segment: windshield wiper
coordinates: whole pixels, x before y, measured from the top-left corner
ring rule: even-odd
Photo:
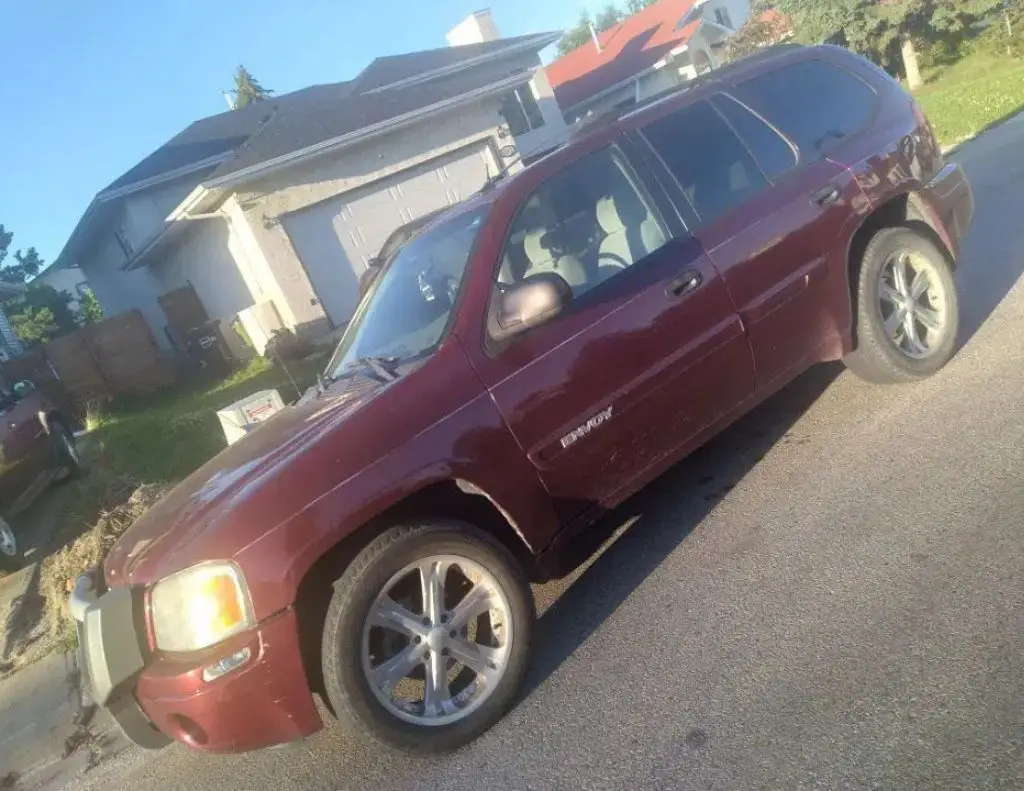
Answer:
[[[353,372],[357,368],[368,370],[379,380],[383,383],[388,383],[397,379],[399,375],[395,369],[396,364],[401,360],[396,357],[372,356],[365,356],[354,359],[346,366],[345,373]]]

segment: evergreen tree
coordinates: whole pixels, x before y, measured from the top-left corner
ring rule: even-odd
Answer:
[[[239,65],[234,76],[235,87],[233,91],[235,110],[245,107],[254,102],[266,100],[273,94],[272,90],[264,88],[258,80],[243,66]]]

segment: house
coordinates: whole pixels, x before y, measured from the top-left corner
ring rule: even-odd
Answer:
[[[448,33],[449,47],[376,59],[351,81],[313,86],[195,122],[101,191],[85,212],[57,260],[57,267],[80,267],[107,316],[137,308],[143,313],[161,346],[182,348],[191,329],[210,319],[241,323],[259,351],[275,328],[287,327],[314,337],[346,324],[357,305],[358,277],[392,230],[413,218],[458,201],[479,190],[489,177],[560,144],[567,136],[566,126],[537,54],[560,37],[555,32],[500,39],[489,10],[474,13]]]
[[[68,305],[73,312],[77,312],[81,309],[80,298],[90,290],[86,276],[79,267],[67,267],[49,266],[33,279],[33,283],[42,283],[48,285],[58,291],[64,291],[72,297]]]
[[[748,0],[660,0],[595,36],[592,40],[547,65],[547,75],[558,103],[570,123],[632,104],[678,86],[719,65],[724,44],[746,21],[750,8]]]

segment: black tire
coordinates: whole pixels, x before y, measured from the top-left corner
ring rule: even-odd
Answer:
[[[50,423],[50,436],[53,448],[55,468],[67,470],[68,474],[62,480],[67,480],[75,476],[80,471],[80,461],[74,436],[70,430],[63,422],[55,420]]]
[[[855,316],[856,348],[842,359],[844,364],[862,379],[881,384],[914,382],[929,377],[944,367],[954,354],[959,324],[959,306],[953,273],[948,258],[930,239],[907,227],[883,228],[871,238],[865,250],[853,284]],[[925,358],[916,358],[905,353],[886,333],[880,302],[880,283],[883,266],[898,252],[906,252],[926,258],[938,277],[944,297],[945,322],[940,339]]]
[[[387,530],[363,549],[336,583],[324,625],[321,654],[325,689],[332,707],[342,726],[350,732],[411,753],[441,753],[451,751],[477,738],[503,716],[513,702],[527,668],[535,612],[532,594],[521,567],[507,549],[487,534],[467,524],[448,521],[426,521],[414,526],[399,526]],[[494,689],[476,710],[449,725],[426,726],[407,722],[390,712],[374,693],[363,670],[361,656],[363,627],[374,601],[392,577],[410,564],[433,555],[460,555],[480,565],[494,578],[507,599],[513,624],[507,667]]]

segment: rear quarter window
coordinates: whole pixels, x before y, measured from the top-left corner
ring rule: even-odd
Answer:
[[[867,126],[875,115],[878,99],[875,90],[855,75],[833,64],[818,59],[809,59],[786,65],[744,81],[730,90],[734,96],[767,120],[793,141],[799,149],[801,158],[805,162],[820,158],[829,150],[842,143]]]

